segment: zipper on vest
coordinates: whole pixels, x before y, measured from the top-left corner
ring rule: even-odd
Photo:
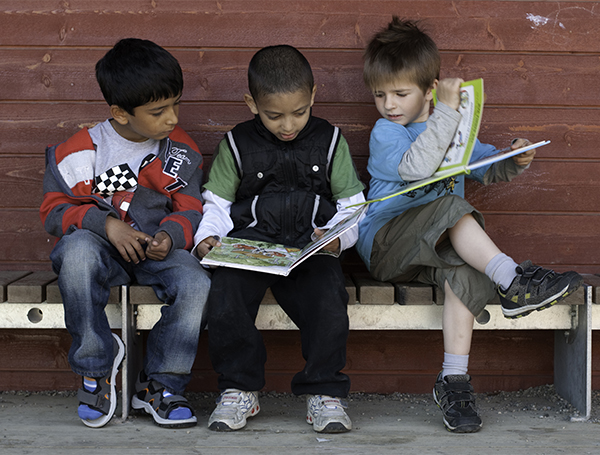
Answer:
[[[292,204],[292,196],[296,189],[295,168],[295,164],[292,158],[292,153],[287,145],[283,150],[284,160],[284,164],[283,169],[286,181],[289,185],[285,197],[285,209],[283,214],[282,233],[286,244],[291,244],[293,237],[294,228]]]

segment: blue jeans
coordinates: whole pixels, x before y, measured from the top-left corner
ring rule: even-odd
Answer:
[[[195,359],[205,305],[210,285],[210,276],[189,252],[179,249],[171,251],[163,261],[156,261],[147,259],[136,264],[125,262],[111,243],[93,232],[81,229],[61,238],[51,253],[53,269],[59,276],[58,282],[64,306],[66,326],[72,337],[69,359],[72,370],[79,375],[98,378],[106,376],[113,366],[113,345],[111,332],[104,309],[107,303],[111,286],[123,285],[134,281],[141,285],[152,286],[158,298],[167,305],[161,309],[161,317],[149,334],[144,362],[144,370],[149,377],[161,383],[169,390],[175,393],[182,393],[191,378],[191,368]]]

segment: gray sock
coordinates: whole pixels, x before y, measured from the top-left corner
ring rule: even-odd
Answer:
[[[504,291],[508,288],[517,274],[516,269],[517,265],[512,258],[503,253],[500,253],[490,260],[485,269],[485,273],[495,284],[500,286]]]
[[[449,375],[466,375],[468,368],[469,355],[460,355],[450,354],[445,352],[444,355],[442,377]]]

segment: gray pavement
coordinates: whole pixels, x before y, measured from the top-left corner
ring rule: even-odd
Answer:
[[[352,394],[349,401],[349,411],[354,427],[351,433],[334,435],[316,434],[305,421],[305,404],[304,399],[285,394],[260,394],[261,413],[249,421],[245,429],[232,433],[215,433],[206,428],[207,419],[214,406],[215,394],[188,394],[189,398],[198,413],[199,426],[179,430],[165,429],[154,426],[150,417],[136,414],[123,423],[120,418],[120,408],[110,424],[101,429],[91,429],[84,426],[76,416],[77,400],[73,392],[0,392],[0,454],[5,455],[34,453],[47,455],[94,454],[287,454],[307,453],[340,454],[386,454],[390,453],[415,454],[600,454],[600,428],[596,416],[586,422],[574,422],[569,419],[573,412],[569,405],[554,393],[553,387],[547,386],[518,392],[478,395],[478,403],[485,427],[478,433],[465,435],[448,433],[443,427],[440,412],[429,395],[394,394],[390,395]],[[594,410],[598,408],[599,397],[594,393]]]

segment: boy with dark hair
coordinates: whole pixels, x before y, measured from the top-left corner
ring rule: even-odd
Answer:
[[[195,236],[197,255],[203,257],[212,247],[220,245],[214,237],[226,236],[277,243],[300,248],[356,210],[343,208],[364,200],[362,183],[358,179],[347,144],[337,127],[311,114],[316,88],[309,63],[299,51],[290,45],[265,47],[256,53],[250,63],[248,73],[250,93],[244,100],[256,118],[235,126],[220,143],[212,165],[208,182],[204,185],[205,215]],[[208,423],[210,429],[217,431],[239,430],[246,425],[246,419],[260,411],[257,392],[265,386],[264,369],[267,354],[260,333],[255,326],[255,319],[264,293],[270,288],[278,302],[300,330],[305,367],[292,380],[292,393],[307,395],[307,420],[317,432],[337,433],[351,430],[351,422],[344,409],[350,383],[348,376],[342,373],[346,360],[346,343],[349,327],[347,312],[348,296],[338,254],[356,242],[357,228],[347,232],[324,248],[329,254],[314,255],[298,266],[286,277],[251,271],[220,267],[214,271],[208,302],[209,350],[213,366],[219,375],[219,387],[222,391]]]
[[[102,427],[112,418],[117,404],[115,380],[124,352],[123,342],[110,329],[104,310],[112,287],[132,282],[151,286],[164,304],[161,317],[149,334],[143,369],[140,373],[131,405],[152,415],[156,424],[166,427],[182,427],[196,425],[195,412],[181,394],[191,378],[191,370],[196,354],[204,306],[210,285],[209,275],[189,252],[193,244],[193,236],[201,218],[202,157],[195,143],[177,124],[183,81],[181,69],[176,59],[164,49],[149,40],[125,39],[118,42],[96,65],[97,80],[110,107],[111,118],[89,129],[85,128],[63,143],[48,148],[46,152],[47,167],[44,179],[44,197],[40,212],[46,230],[60,239],[50,255],[64,304],[66,326],[73,340],[68,359],[73,371],[83,377],[78,415],[86,426]]]
[[[498,292],[504,315],[509,318],[523,317],[533,311],[547,308],[576,290],[582,282],[581,276],[574,272],[559,274],[526,261],[519,265],[499,250],[485,232],[482,214],[463,199],[465,180],[461,177],[455,177],[372,205],[360,224],[357,250],[374,278],[383,281],[414,281],[435,285],[444,291],[443,331],[445,352],[443,366],[434,386],[434,399],[441,409],[446,429],[455,432],[477,432],[482,425],[467,372],[474,318]],[[365,52],[364,81],[374,95],[376,107],[381,115],[371,133],[368,169],[371,175],[369,200],[397,192],[408,182],[431,176],[438,168],[452,140],[461,117],[458,111],[461,79],[439,79],[440,57],[434,41],[414,23],[394,17],[391,23],[373,38]],[[467,176],[484,184],[509,180],[525,171],[536,152],[532,150],[473,172]],[[498,153],[495,147],[476,141],[472,161]],[[438,102],[431,116],[429,107],[436,87]],[[513,149],[530,143],[523,139],[515,139],[512,145]]]

